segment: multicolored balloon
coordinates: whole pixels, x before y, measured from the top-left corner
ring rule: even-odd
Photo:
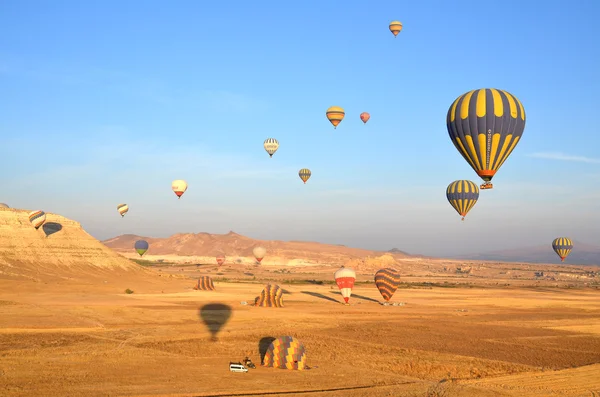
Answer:
[[[564,261],[570,253],[573,248],[573,244],[572,240],[566,237],[560,237],[555,239],[554,239],[552,243],[552,247],[555,252],[561,259],[564,263]]]
[[[269,138],[265,140],[263,145],[265,149],[272,159],[273,154],[278,150],[279,145],[278,141],[274,138]]]
[[[377,288],[382,296],[386,302],[390,300],[399,286],[400,282],[400,275],[398,271],[392,268],[383,268],[375,273],[374,281]]]
[[[334,277],[337,284],[339,288],[346,305],[348,305],[348,301],[351,296],[356,276],[355,271],[349,268],[343,266],[335,272]]]
[[[479,188],[475,183],[467,180],[458,180],[449,184],[446,191],[447,200],[462,218],[463,221],[468,212],[474,207],[479,197]]]
[[[147,241],[143,240],[139,240],[135,242],[134,247],[137,252],[140,256],[142,256],[146,253],[149,248],[149,244]]]
[[[366,112],[364,112],[360,114],[360,118],[363,122],[365,125],[367,122],[370,118],[370,114]]]
[[[216,261],[218,265],[219,266],[223,265],[223,262],[224,264],[226,258],[225,257],[224,255],[219,255],[217,256],[216,257]]]
[[[260,263],[266,254],[267,252],[267,250],[263,247],[258,246],[260,247],[255,247],[253,250],[253,254],[258,263]]]
[[[126,212],[127,213],[129,209],[128,205],[126,204],[119,204],[117,207],[117,209],[119,213],[123,218]]]
[[[299,176],[302,181],[303,181],[305,185],[306,183],[311,176],[311,172],[309,169],[305,168],[304,168],[299,171]]]
[[[392,21],[389,25],[389,30],[392,32],[396,39],[397,36],[401,31],[403,27],[402,23],[398,21]]]
[[[38,210],[29,213],[29,220],[35,229],[38,230],[46,221],[46,215],[44,211]]]
[[[174,192],[178,197],[180,199],[187,189],[188,186],[186,181],[184,180],[174,180],[172,183],[172,189]]]
[[[447,115],[447,127],[450,138],[461,155],[485,182],[480,189],[489,189],[493,187],[491,180],[515,148],[522,136],[525,126],[526,118],[523,106],[517,98],[508,92],[496,89],[480,89],[470,91],[458,97],[449,108]]]
[[[290,336],[283,336],[274,339],[265,351],[261,364],[265,367],[269,367],[292,370],[303,370],[307,368],[306,363],[306,353],[304,345],[298,340]]]
[[[337,127],[343,119],[345,115],[345,112],[343,108],[337,106],[333,106],[329,108],[328,108],[326,112],[327,119],[329,120],[334,127],[335,130]]]

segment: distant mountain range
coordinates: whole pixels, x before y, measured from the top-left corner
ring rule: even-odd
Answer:
[[[480,260],[502,262],[522,262],[537,263],[560,264],[560,259],[552,249],[553,248],[549,245],[544,245],[505,250],[492,251],[483,253],[455,256],[451,258],[455,259]],[[591,265],[600,265],[600,247],[574,241],[574,247],[569,256],[565,259],[564,264]]]

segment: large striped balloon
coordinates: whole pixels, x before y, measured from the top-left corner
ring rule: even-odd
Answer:
[[[400,283],[400,275],[398,271],[392,268],[383,268],[376,272],[374,279],[375,284],[385,301],[389,301],[394,294],[398,287]]]
[[[355,272],[353,269],[342,266],[340,269],[335,272],[334,277],[337,284],[341,292],[343,299],[347,305],[351,295],[355,280],[356,276]]]
[[[491,180],[517,145],[524,131],[526,118],[523,106],[519,100],[508,92],[496,89],[480,89],[470,91],[458,97],[449,108],[447,115],[447,129],[452,142],[463,157],[483,180],[487,182],[481,188],[491,188]]]
[[[264,142],[263,147],[264,145],[264,148],[270,156],[271,158],[278,149],[279,145],[278,141],[274,138],[267,138]]]
[[[46,215],[44,211],[38,210],[29,213],[29,220],[32,224],[36,230],[44,224],[46,220]]]
[[[255,300],[255,306],[266,307],[283,307],[283,291],[281,287],[277,285],[272,284],[268,284],[262,291],[259,297]]]
[[[267,349],[261,364],[266,367],[271,367],[283,369],[298,370],[303,370],[306,366],[306,355],[304,345],[296,339],[290,336],[283,336],[274,340]]]
[[[553,240],[552,244],[552,248],[561,259],[563,262],[570,253],[573,248],[573,244],[572,240],[566,237],[560,237]]]
[[[149,248],[149,244],[147,241],[143,240],[139,240],[135,242],[134,247],[137,252],[140,256],[142,256],[146,253]]]
[[[119,213],[123,218],[126,212],[127,213],[129,209],[128,205],[126,204],[119,204],[117,207],[117,209]]]
[[[454,209],[461,215],[463,221],[467,214],[475,205],[479,197],[479,188],[475,183],[467,180],[458,180],[449,184],[446,191],[447,199]]]
[[[309,169],[305,168],[304,168],[299,171],[299,176],[302,181],[306,184],[306,183],[311,176],[311,172]]]
[[[198,280],[197,284],[195,287],[196,290],[200,290],[211,291],[215,290],[214,284],[212,278],[208,276],[201,276]]]
[[[327,118],[331,123],[334,127],[334,130],[338,126],[345,116],[345,112],[343,108],[337,106],[333,106],[329,108],[328,108],[326,112],[326,116]]]

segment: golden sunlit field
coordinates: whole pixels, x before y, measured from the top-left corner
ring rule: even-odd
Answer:
[[[458,286],[447,288],[417,284],[398,290],[390,302],[405,303],[399,306],[381,306],[379,292],[366,275],[358,277],[349,306],[344,306],[338,288],[331,282],[331,271],[318,272],[295,278],[262,267],[228,268],[227,283],[213,273],[216,291],[193,291],[195,277],[205,273],[202,266],[154,266],[145,274],[132,274],[117,270],[87,279],[41,282],[0,280],[0,396],[276,396],[281,395],[350,396],[600,396],[600,290],[589,288]],[[296,337],[306,346],[308,370],[294,371],[260,367],[260,345],[262,339],[285,335]],[[211,303],[223,303],[231,308],[230,318],[221,328],[214,343],[201,315],[202,306]],[[284,288],[284,308],[250,307],[267,278]],[[258,366],[247,373],[230,373],[227,367],[230,361],[241,361],[247,354]]]

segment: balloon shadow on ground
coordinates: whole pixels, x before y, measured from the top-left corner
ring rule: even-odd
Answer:
[[[260,339],[258,347],[259,351],[260,359],[261,366],[264,362],[264,358],[268,349],[271,344],[277,338],[273,337],[269,336],[270,337],[264,337]]]
[[[377,303],[381,303],[378,300],[360,295],[352,293],[351,298],[356,298],[360,299]],[[341,295],[341,292],[337,291],[329,291],[333,294]]]
[[[308,291],[301,291],[301,293],[315,297],[330,301],[337,303],[341,303],[339,301],[331,297],[324,295],[320,293]]]
[[[206,326],[211,334],[211,341],[214,342],[218,340],[217,335],[228,321],[231,316],[232,310],[230,306],[219,303],[213,303],[205,305],[199,309],[199,316]]]
[[[62,230],[62,225],[58,223],[54,222],[46,222],[42,227],[43,230],[46,236],[47,237]]]
[[[292,293],[287,290],[282,288],[282,294],[287,295],[291,295]]]

